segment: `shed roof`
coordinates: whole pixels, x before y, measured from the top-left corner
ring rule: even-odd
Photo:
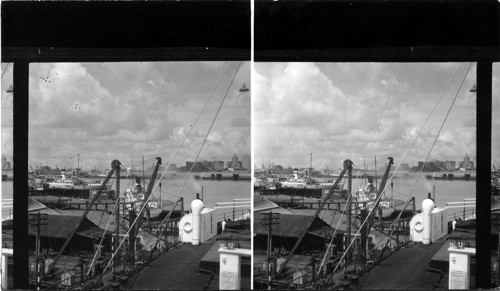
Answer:
[[[313,217],[311,216],[300,215],[290,214],[280,214],[279,225],[274,229],[273,227],[273,235],[279,236],[292,237],[299,237],[302,232],[307,226],[310,221]],[[262,217],[256,217],[256,222],[254,225],[254,233],[264,235],[268,233],[267,229],[263,224]],[[324,227],[331,228],[326,222],[319,218],[316,218],[309,229],[309,231],[313,231],[319,228],[324,230]]]
[[[48,215],[47,220],[47,225],[40,227],[40,235],[44,237],[67,238],[78,224],[81,218],[76,216],[56,215]],[[78,229],[79,232],[91,229],[92,228],[99,229],[96,225],[86,218],[82,222]],[[30,235],[36,235],[36,227],[30,227],[28,231]]]
[[[28,212],[30,212],[38,210],[45,209],[47,208],[47,206],[30,197],[29,196],[28,207]]]
[[[272,202],[263,196],[261,195],[254,195],[254,211],[261,211],[278,208],[279,206],[276,204]]]

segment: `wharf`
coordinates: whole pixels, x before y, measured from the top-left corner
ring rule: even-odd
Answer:
[[[219,274],[220,254],[219,252],[220,244],[226,241],[230,241],[234,243],[239,245],[239,249],[240,248],[251,250],[251,235],[250,230],[240,230],[228,229],[226,228],[223,233],[216,237],[217,242],[216,242],[200,261],[199,268],[200,271],[211,272],[217,275]],[[251,262],[250,257],[243,256],[241,259],[241,276],[249,278],[251,277]],[[211,284],[215,286],[215,283]]]
[[[200,175],[195,175],[195,179],[207,180],[214,181],[228,180],[239,181],[249,181],[251,180],[251,176],[245,175],[241,175],[237,173],[233,174],[215,174],[211,173],[213,174],[207,175],[207,174],[199,176]]]
[[[260,195],[266,196],[279,195],[293,196],[307,198],[321,198],[323,195],[323,189],[319,188],[278,188],[274,189],[261,189],[257,191]]]
[[[32,196],[33,199],[42,203],[49,208],[58,209],[72,209],[85,210],[90,203],[88,199],[74,198],[63,198],[55,196]],[[161,207],[157,208],[150,208],[150,213],[151,219],[162,219],[168,212],[173,211],[171,218],[180,217],[183,215],[180,205],[176,205],[173,201],[167,200],[161,200]],[[92,205],[92,210],[109,212],[113,211],[116,201],[111,199],[100,199]],[[142,203],[142,201],[138,201],[133,203],[129,202],[120,202],[120,213],[126,212],[123,209],[132,204]]]

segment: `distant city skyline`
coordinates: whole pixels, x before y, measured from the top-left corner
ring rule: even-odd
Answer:
[[[296,168],[309,168],[311,165],[286,165],[276,162],[272,162],[269,164],[262,164],[258,165],[258,168],[261,169],[263,165],[267,168],[270,167],[274,167],[279,166],[287,168],[287,167]],[[466,153],[462,158],[454,160],[450,160],[442,161],[438,159],[433,159],[426,162],[428,163],[441,162],[445,163],[446,162],[454,162],[457,169],[460,164],[464,159],[466,155],[470,160],[475,168],[476,161],[471,159]],[[387,159],[383,158],[377,157],[377,169],[383,168],[383,165],[387,165]],[[318,170],[331,169],[329,170],[342,169],[343,164],[337,167],[331,167],[327,166],[320,168],[315,167],[313,160],[313,169]],[[417,166],[425,161],[418,161],[415,163],[407,163],[405,162],[401,163],[401,167],[404,167],[404,165],[408,165],[410,168]],[[374,158],[370,160],[366,160],[366,164],[368,164],[367,169],[374,169],[375,165],[374,162]],[[393,170],[398,163],[399,165],[398,161],[394,160],[395,165],[392,166]],[[363,161],[362,163],[356,166],[363,166]]]
[[[251,159],[249,154],[242,154],[240,155],[234,154],[231,158],[226,157],[224,158],[210,160],[202,159],[198,160],[197,163],[210,162],[214,162],[219,161],[223,163],[224,168],[232,167],[231,162],[235,162],[232,159],[234,156],[241,157],[241,161],[238,157],[236,163],[240,162],[244,169],[251,169]],[[38,164],[34,165],[30,164],[31,168],[36,169],[49,166],[52,169],[77,169],[79,165],[71,163],[70,165],[62,164]],[[156,164],[156,160],[152,161],[152,157],[144,158],[148,161],[144,163],[145,170],[150,170],[154,168]],[[128,167],[135,170],[142,170],[142,162],[134,163],[133,167],[126,163],[122,163],[122,168],[125,169]],[[192,160],[187,160],[183,162],[182,161],[178,164],[172,163],[171,168],[176,170],[183,165],[190,162],[192,163]],[[100,171],[109,170],[111,167],[100,168],[96,167],[80,167],[81,170],[91,170],[95,169]],[[3,166],[5,165],[11,167],[12,163],[4,156],[2,156],[2,168],[7,168]],[[167,166],[164,164],[159,168],[163,169]]]

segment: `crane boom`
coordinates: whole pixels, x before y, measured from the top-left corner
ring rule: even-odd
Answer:
[[[64,244],[51,264],[48,271],[45,276],[45,277],[49,275],[53,270],[56,264],[69,243],[80,226],[83,221],[86,217],[92,208],[97,199],[99,198],[107,183],[110,179],[115,171],[116,168],[119,168],[121,163],[117,159],[112,162],[112,167],[109,173],[102,184],[97,193],[88,205],[84,213],[81,217],[78,223],[67,238]],[[119,193],[116,194],[119,195]]]
[[[373,205],[373,209],[367,221],[367,226],[366,231],[367,229],[367,234],[369,233],[375,217],[375,209],[378,207],[379,203],[379,198],[385,188],[385,186],[387,182],[390,170],[393,163],[393,158],[389,156],[389,162],[383,176],[381,181],[380,186],[377,190],[377,196],[376,194],[375,204]]]
[[[144,205],[147,203],[152,192],[159,168],[160,165],[162,164],[161,157],[157,157],[157,163],[152,174],[150,181],[147,188],[143,202],[141,205],[140,211],[137,216],[137,224],[135,228],[135,233],[137,233],[138,232],[142,221],[142,217],[144,213],[145,209]]]
[[[297,241],[292,249],[289,253],[285,261],[274,277],[277,278],[282,272],[285,268],[288,262],[289,262],[295,251],[300,244],[305,235],[309,230],[309,229],[316,219],[326,203],[334,192],[344,175],[349,168],[352,167],[352,160],[344,160],[344,168],[324,199],[312,218],[311,219],[308,224],[303,230]]]

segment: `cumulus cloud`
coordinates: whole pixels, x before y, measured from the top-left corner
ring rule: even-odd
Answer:
[[[462,80],[467,70],[467,66],[453,63],[442,65],[438,64],[330,63],[256,63],[254,76],[255,120],[255,157],[258,164],[267,161],[298,167],[309,165],[309,152],[313,152],[313,166],[320,168],[326,167],[335,168],[341,167],[344,159],[349,158],[357,162],[367,156],[392,156],[396,159],[403,157],[441,95],[455,70],[459,69],[456,76],[406,158],[405,162],[415,164],[426,157]],[[460,160],[464,155],[475,156],[475,96],[470,94],[469,90],[475,80],[473,67],[467,76],[453,108],[431,154],[442,159]]]
[[[192,132],[174,163],[182,164],[189,159],[193,160],[200,147],[223,96],[227,89],[239,63],[217,62],[178,62],[174,63],[76,63],[30,64],[29,160],[32,165],[44,164],[71,167],[76,166],[75,156],[80,153],[82,167],[109,168],[112,160],[119,159],[124,165],[132,159],[139,160],[139,156],[161,156],[169,160],[192,126]],[[235,154],[241,155],[250,151],[250,140],[248,136],[239,135],[225,136],[219,133],[236,127],[249,136],[250,98],[239,92],[238,87],[245,83],[250,87],[250,65],[243,61],[227,96],[228,110],[222,109],[212,129],[214,136],[219,135],[224,147],[216,154],[208,153],[210,146],[220,145],[215,141],[209,141],[201,154],[224,160]],[[12,158],[12,95],[2,90],[2,152]],[[221,76],[221,82],[212,99],[207,105],[198,123],[194,126],[194,121]],[[2,87],[7,87],[12,81],[12,71],[2,78]],[[248,106],[229,106],[230,102]],[[227,73],[222,75],[227,66]]]

